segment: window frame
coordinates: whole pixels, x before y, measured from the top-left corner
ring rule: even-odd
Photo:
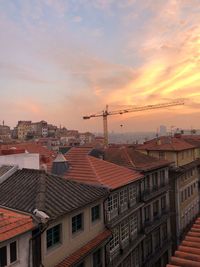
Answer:
[[[94,223],[100,220],[101,218],[101,204],[98,204],[92,207],[91,208],[91,219],[92,223]],[[95,208],[97,208],[98,206],[98,216],[97,218],[95,213],[94,215],[95,211]]]
[[[9,243],[2,246],[0,246],[0,249],[5,248],[6,256],[6,265],[3,265],[6,267],[12,265],[13,265],[17,262],[19,261],[19,255],[18,244],[18,240],[12,240],[14,241],[10,242]],[[11,262],[11,244],[14,244],[12,243],[16,243],[16,260],[15,260]]]
[[[58,224],[52,225],[51,227],[46,230],[46,250],[48,251],[54,248],[55,247],[59,246],[62,242],[62,223],[60,223]],[[54,231],[52,230],[56,228],[57,226],[59,230],[59,239],[56,243],[55,240],[51,242],[53,243],[49,246],[48,245],[48,231],[51,231],[49,230]],[[55,232],[51,232],[52,237],[50,238],[54,238],[54,236]]]
[[[72,235],[76,235],[75,234],[84,230],[84,213],[82,212],[79,213],[71,217],[71,231]],[[78,215],[79,217],[81,214],[81,227],[77,228],[77,223],[78,225],[77,219]],[[76,217],[76,221],[74,222],[76,225],[75,224],[76,228],[74,231],[73,224],[73,219],[75,219]]]

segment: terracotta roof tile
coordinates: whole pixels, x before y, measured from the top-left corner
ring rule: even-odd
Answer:
[[[195,222],[188,233],[187,234],[173,257],[171,257],[171,261],[172,266],[193,267],[199,267],[200,265],[200,216]],[[171,266],[167,265],[167,267]]]
[[[89,155],[91,148],[72,148],[65,156],[67,161],[69,162],[70,167],[64,176],[69,179],[72,179],[86,183],[96,184],[105,186],[111,189],[115,189],[122,186],[130,183],[139,179],[143,178],[142,174],[138,172],[103,160]]]
[[[7,240],[16,236],[24,233],[34,228],[34,224],[32,218],[29,216],[3,208],[0,208],[0,242]]]
[[[132,148],[126,147],[127,146],[123,146],[119,147],[112,147],[105,150],[105,160],[119,165],[133,169],[137,169],[139,170],[146,171],[158,168],[169,165],[170,163],[169,161],[165,160],[160,160],[156,158],[146,155]]]
[[[69,256],[56,266],[57,267],[68,267],[73,265],[79,262],[85,258],[89,253],[99,246],[106,240],[111,236],[111,232],[109,230],[105,230],[105,231],[101,233],[82,247]]]
[[[145,142],[144,144],[137,147],[137,150],[145,150],[162,151],[181,151],[197,147],[185,141],[181,138],[177,138],[168,136],[161,136],[163,137],[156,138]]]

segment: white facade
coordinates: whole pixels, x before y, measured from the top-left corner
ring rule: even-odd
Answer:
[[[39,154],[34,153],[20,153],[20,154],[2,155],[0,157],[0,165],[17,165],[20,169],[24,168],[33,169],[40,169]]]
[[[17,267],[25,267],[29,266],[28,264],[29,258],[29,241],[31,237],[32,236],[30,231],[17,237],[15,237],[13,238],[0,243],[0,248],[6,247],[7,253],[7,265],[5,266],[12,266],[10,265]],[[17,253],[17,257],[16,261],[11,263],[10,260],[10,244],[14,242],[16,242]],[[32,267],[32,255],[30,255],[30,262],[30,267]]]

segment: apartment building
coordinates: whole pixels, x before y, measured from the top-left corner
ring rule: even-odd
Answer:
[[[141,172],[144,176],[140,186],[140,195],[139,193],[140,202],[144,204],[141,210],[141,224],[145,238],[140,246],[142,246],[141,265],[134,265],[130,262],[128,266],[153,266],[164,267],[167,263],[171,254],[171,232],[170,225],[169,202],[169,168],[170,162],[164,160],[160,160],[143,154],[130,147],[124,146],[111,147],[105,150],[104,155],[105,160],[128,168],[134,171],[136,170]]]
[[[18,139],[23,140],[25,140],[27,136],[27,134],[31,132],[31,121],[18,121],[17,128],[17,133]]]
[[[199,160],[195,158],[195,152],[196,146],[192,145],[178,137],[165,137],[161,137],[148,141],[136,149],[144,153],[158,158],[165,159],[173,162],[173,165],[170,169],[169,175],[170,187],[170,208],[172,212],[171,217],[171,225],[174,248],[178,245],[184,234],[187,229],[194,220],[199,212],[199,201],[198,186],[199,174],[198,172]]]
[[[16,171],[2,182],[0,186],[0,205],[25,212],[34,218],[37,223],[37,228],[32,231],[28,243],[24,243],[27,250],[32,249],[32,258],[29,256],[29,262],[33,267],[45,266],[43,267],[66,266],[83,266],[88,267],[105,266],[105,246],[111,237],[111,232],[104,226],[103,204],[108,195],[108,190],[101,186],[89,185],[72,181],[56,176],[47,174],[43,171],[28,169],[23,169]]]
[[[32,266],[32,264],[29,265],[28,259],[32,257],[31,252],[29,249],[29,241],[32,236],[32,231],[35,227],[32,217],[24,214],[18,211],[11,210],[4,208],[0,207],[0,266],[3,267],[10,266],[23,267]]]
[[[38,122],[33,122],[31,125],[31,130],[35,138],[36,137],[47,137],[48,135],[48,126],[46,121],[42,121]]]
[[[109,189],[110,194],[104,203],[104,210],[105,224],[112,233],[112,238],[106,246],[106,266],[141,266],[142,262],[142,241],[145,237],[142,228],[141,216],[142,208],[144,205],[140,198],[141,186],[143,175],[136,171],[102,160],[91,155],[96,153],[93,153],[91,148],[83,147],[77,148],[73,147],[65,154],[65,158],[61,155],[54,161],[58,161],[60,165],[64,162],[68,167],[58,174],[68,179],[71,179],[88,184],[94,184],[100,186],[104,186]],[[53,162],[52,172],[56,174],[57,172]]]

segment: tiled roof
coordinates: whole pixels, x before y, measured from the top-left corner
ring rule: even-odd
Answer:
[[[54,152],[43,146],[39,144],[35,143],[32,143],[26,142],[24,143],[10,144],[2,145],[1,148],[2,150],[5,149],[17,148],[18,149],[25,149],[27,152],[32,153],[38,153],[42,156],[53,157],[55,156],[55,152]]]
[[[7,165],[1,165],[0,168],[0,177],[7,173],[9,171],[13,168],[13,166]]]
[[[33,221],[31,217],[20,213],[18,212],[11,211],[7,209],[4,208],[0,208],[0,242],[7,240],[16,236],[24,233],[28,231],[33,229],[34,227]]]
[[[55,218],[61,215],[82,207],[91,203],[97,200],[106,196],[108,192],[106,188],[79,183],[74,181],[70,181],[66,179],[56,176],[48,174],[42,171],[36,170],[27,169],[17,170],[17,171],[3,182],[0,187],[0,205],[6,206],[11,208],[30,213],[36,208],[45,212],[52,218]]]
[[[137,150],[141,150],[166,151],[181,151],[197,147],[193,145],[192,145],[185,141],[180,138],[177,138],[169,136],[163,136],[150,140],[151,141],[146,141],[143,145],[139,145],[137,148]]]
[[[135,149],[123,146],[124,147],[115,147],[109,148],[105,150],[105,160],[119,165],[133,169],[137,169],[139,170],[146,171],[166,166],[170,164],[171,163],[166,160],[160,160],[156,158],[146,155],[140,152],[135,150]]]
[[[111,236],[111,232],[109,230],[105,230],[105,231],[101,233],[82,247],[69,256],[56,266],[57,267],[67,267],[72,266],[77,263],[84,259],[89,253],[99,246],[106,240]]]
[[[91,148],[72,148],[65,156],[68,162],[70,167],[64,176],[64,177],[75,180],[90,184],[96,184],[105,186],[111,189],[115,189],[125,185],[142,178],[143,176],[142,174],[136,171],[102,160],[89,155]]]
[[[187,142],[191,144],[192,145],[197,146],[195,147],[200,147],[200,135],[181,135],[181,139],[182,139]]]
[[[176,252],[175,251],[175,255],[171,257],[170,264],[167,265],[167,267],[173,266],[190,267],[199,267],[200,265],[200,216],[195,222],[189,231]]]

